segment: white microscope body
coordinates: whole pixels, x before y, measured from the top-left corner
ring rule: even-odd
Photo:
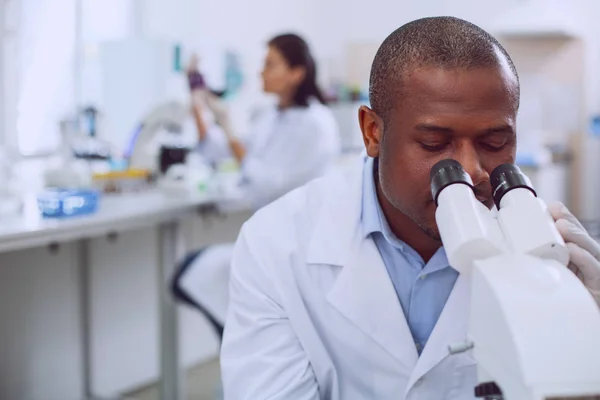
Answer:
[[[470,177],[455,160],[443,160],[431,169],[432,193],[437,204],[436,221],[451,266],[471,278],[471,305],[468,338],[462,350],[473,348],[473,355],[478,365],[479,386],[475,389],[476,397],[488,399],[521,400],[600,399],[600,309],[581,281],[566,267],[570,258],[565,244],[542,200],[538,199],[526,176],[514,165],[504,164],[492,172],[491,181],[496,209],[490,210],[476,199]]]

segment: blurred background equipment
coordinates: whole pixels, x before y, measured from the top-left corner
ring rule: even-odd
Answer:
[[[53,218],[73,217],[91,214],[95,212],[98,206],[98,202],[100,194],[95,190],[55,189],[48,189],[40,194],[37,199],[38,205],[41,212],[44,217]]]
[[[133,169],[129,168],[121,171],[111,171],[103,173],[96,173],[92,175],[92,186],[98,190],[105,193],[126,193],[139,192],[151,189],[153,182],[153,178],[149,170],[139,169]]]
[[[171,101],[166,103],[161,104],[148,113],[137,126],[135,131],[131,138],[130,142],[124,152],[124,156],[128,161],[128,167],[148,169],[155,172],[160,170],[162,174],[166,171],[167,155],[161,154],[161,147],[173,147],[183,149],[185,146],[179,144],[185,120],[191,118],[190,108],[180,102],[175,101]],[[160,164],[164,156],[164,163]]]
[[[60,147],[55,157],[45,169],[44,174],[45,186],[55,188],[66,188],[70,189],[87,187],[91,186],[91,175],[96,172],[103,172],[109,169],[109,163],[113,152],[110,144],[102,140],[98,135],[97,112],[95,108],[89,106],[78,114],[61,120],[59,124],[62,138]]]

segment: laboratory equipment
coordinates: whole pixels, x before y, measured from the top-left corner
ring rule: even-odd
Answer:
[[[225,54],[225,86],[224,95],[225,99],[231,99],[238,94],[243,84],[243,75],[239,59],[239,55],[233,51],[227,51]]]
[[[121,155],[128,146],[131,132],[159,106],[166,101],[182,102],[184,110],[189,112],[189,91],[183,83],[182,74],[173,65],[174,44],[171,40],[156,38],[133,37],[129,38],[107,41],[99,44],[98,59],[102,73],[101,79],[102,85],[100,89],[102,109],[102,138],[114,145]],[[137,168],[146,166],[133,165]]]
[[[152,187],[153,179],[151,172],[149,170],[137,169],[127,169],[119,171],[111,171],[104,173],[97,173],[92,176],[92,185],[95,189],[105,193],[127,193],[138,192],[150,189]]]
[[[129,161],[129,168],[147,169],[153,171],[159,171],[159,151],[161,144],[156,142],[162,140],[159,136],[167,134],[176,134],[182,131],[182,127],[186,119],[190,117],[190,109],[182,103],[176,101],[172,101],[160,105],[152,110],[144,119],[134,134],[125,152],[125,156]]]
[[[72,189],[48,189],[37,196],[37,202],[41,213],[44,217],[53,218],[72,217],[92,214],[97,211],[100,193],[94,190],[88,190],[82,189],[78,190]]]
[[[165,174],[166,172],[171,166],[179,164],[185,164],[186,159],[190,149],[184,146],[180,145],[162,145],[160,149],[159,160],[159,170],[161,174]]]
[[[579,399],[595,399],[600,397],[600,310],[591,295],[582,283],[567,267],[569,254],[566,246],[542,200],[538,198],[528,179],[517,166],[509,164],[501,165],[492,172],[491,179],[495,209],[490,210],[476,198],[470,177],[456,160],[442,160],[431,169],[431,191],[437,206],[436,219],[442,241],[451,266],[471,279],[471,304],[468,333],[464,343],[453,344],[448,348],[452,354],[472,349],[477,365],[479,387],[475,388],[475,396],[487,399],[522,400]]]
[[[161,191],[168,196],[178,197],[191,195],[200,196],[215,195],[218,188],[215,172],[200,153],[196,152],[190,152],[186,157],[185,163],[178,163],[171,166],[167,169],[165,174],[158,179],[158,186]]]
[[[93,106],[88,106],[83,109],[81,113],[86,127],[86,131],[89,137],[94,137],[97,135],[98,125],[98,119],[99,113],[97,109]]]
[[[114,152],[110,143],[98,137],[99,127],[99,112],[97,108],[93,106],[87,106],[81,110],[78,114],[65,119],[60,122],[63,145],[68,147],[73,154],[75,158],[91,161],[106,161],[110,159]]]
[[[213,174],[207,162],[194,151],[184,134],[183,128],[187,119],[191,117],[189,108],[178,102],[173,101],[164,104],[154,109],[144,120],[134,135],[127,150],[125,155],[129,162],[129,168],[148,170],[159,175],[158,186],[165,193],[169,195],[208,193]],[[212,103],[216,95],[207,96],[203,100],[210,97],[207,103]],[[215,121],[210,117],[205,119],[207,124],[211,124]],[[206,114],[211,114],[210,105],[206,109]]]
[[[68,117],[60,121],[60,129],[62,137],[61,147],[55,157],[44,170],[43,174],[45,187],[60,188],[90,188],[93,173],[105,172],[110,169],[110,161],[113,151],[109,143],[97,137],[97,109],[88,106],[77,115]]]
[[[81,160],[60,158],[54,165],[51,165],[43,171],[44,186],[47,188],[69,188],[73,189],[78,188],[89,188],[92,183],[92,172],[86,162]]]
[[[190,107],[176,101],[170,101],[155,108],[141,123],[132,137],[125,153],[130,168],[144,169],[165,174],[169,167],[175,164],[185,163],[186,158],[196,142],[195,135],[192,140],[184,129],[188,120],[191,121]],[[214,93],[204,90],[194,101],[203,101],[207,107],[202,107],[206,126],[213,126],[215,122],[215,114],[224,115],[226,120],[226,108]],[[228,121],[223,121],[221,128],[230,134],[232,129]]]

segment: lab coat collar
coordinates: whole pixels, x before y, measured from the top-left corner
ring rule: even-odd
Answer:
[[[360,223],[362,200],[362,185],[363,169],[366,159],[366,154],[362,154],[348,166],[336,170],[333,179],[328,179],[326,189],[328,194],[318,209],[315,219],[315,227],[310,238],[306,261],[310,264],[323,264],[343,266],[349,258],[354,234]]]
[[[327,190],[330,194],[317,214],[316,225],[309,243],[307,263],[342,267],[332,288],[327,295],[328,302],[362,331],[368,335],[403,366],[407,375],[412,372],[417,361],[418,355],[407,323],[399,301],[382,259],[372,239],[364,237],[361,225],[363,173],[366,157],[364,153],[358,161],[335,179],[330,180]]]

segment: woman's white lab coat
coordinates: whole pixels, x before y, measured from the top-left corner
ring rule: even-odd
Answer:
[[[251,132],[242,139],[247,151],[241,165],[242,185],[244,189],[244,194],[250,198],[257,209],[291,190],[323,174],[340,157],[341,145],[337,124],[330,109],[316,101],[311,100],[308,107],[294,107],[283,110],[272,107],[259,114],[252,126]],[[209,129],[206,138],[200,145],[202,153],[212,161],[232,156],[225,135],[218,129]]]
[[[309,181],[322,175],[339,159],[341,152],[340,138],[336,122],[330,109],[315,101],[311,101],[307,108],[296,107],[280,111],[274,107],[259,115],[250,134],[245,141],[247,152],[241,166],[244,199],[256,208],[263,206],[291,190]],[[209,247],[196,258],[178,278],[176,285],[220,322],[224,322],[228,301],[229,274],[233,244],[220,244]],[[212,161],[231,156],[225,136],[220,130],[213,129],[208,131],[207,137],[201,145],[201,150]]]
[[[380,400],[473,399],[476,383],[476,366],[470,352],[448,355],[448,345],[466,339],[470,288],[468,278],[459,277],[427,345],[419,357],[399,301],[381,257],[372,239],[364,237],[360,228],[362,177],[362,161],[345,172],[337,172],[292,192],[258,212],[245,224],[235,247],[231,272],[230,303],[221,354],[221,366],[226,399],[317,400],[376,399]]]

